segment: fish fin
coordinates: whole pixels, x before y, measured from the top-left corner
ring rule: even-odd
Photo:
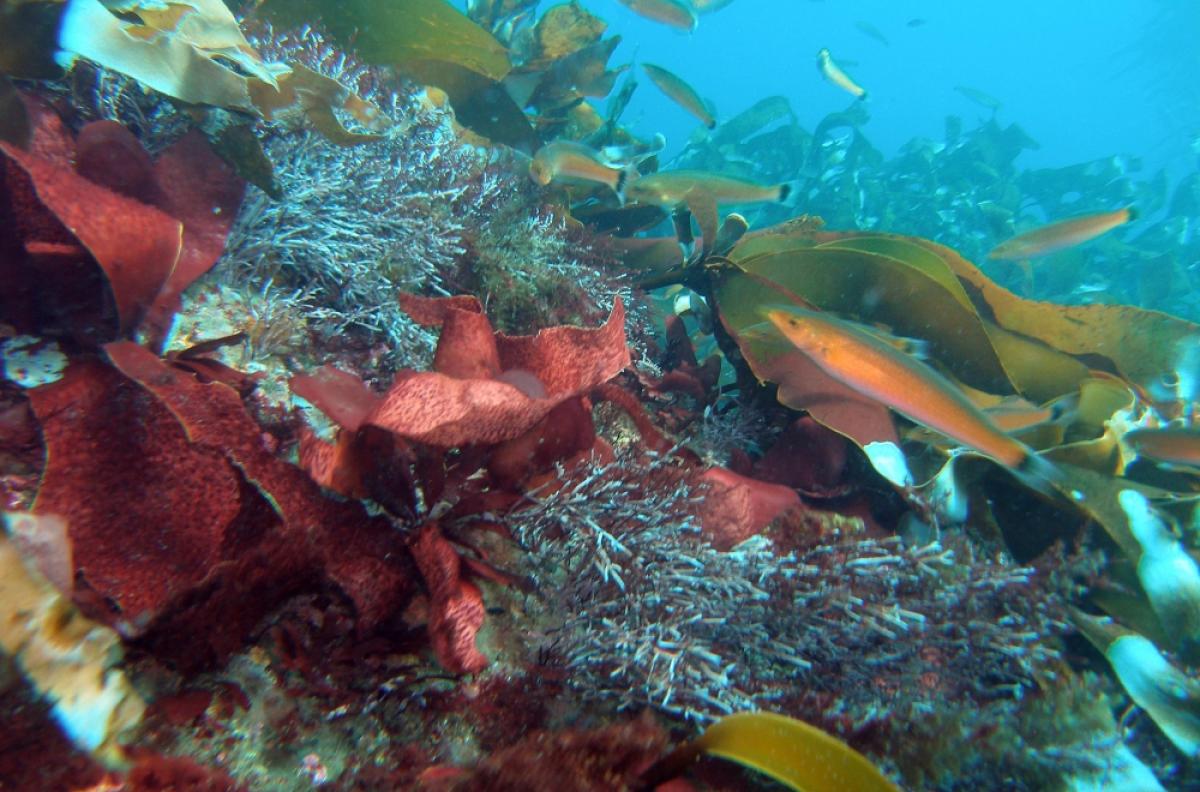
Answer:
[[[930,342],[924,339],[896,336],[895,338],[899,343],[898,348],[906,354],[916,359],[927,362],[933,359]]]
[[[1056,402],[1050,406],[1051,416],[1050,421],[1059,423],[1065,426],[1073,423],[1078,420],[1079,410],[1079,401],[1078,394],[1072,394],[1065,398]]]
[[[1034,290],[1034,271],[1031,263],[1028,258],[1022,258],[1014,261],[1023,275],[1023,287],[1025,296],[1032,295]]]
[[[640,175],[635,165],[631,164],[619,170],[616,182],[613,188],[619,202],[622,207],[626,204],[626,197],[625,190],[629,183]]]
[[[1013,472],[1026,485],[1049,497],[1066,497],[1059,486],[1066,481],[1065,473],[1058,466],[1031,450]]]
[[[790,208],[794,208],[798,203],[802,193],[801,184],[799,181],[789,181],[778,185],[778,196],[776,201]]]

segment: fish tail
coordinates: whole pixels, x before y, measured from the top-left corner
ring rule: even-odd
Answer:
[[[639,175],[634,165],[630,165],[619,170],[613,189],[621,206],[625,206],[626,200],[625,192],[629,183]]]
[[[932,359],[931,346],[929,340],[914,338],[904,338],[904,351],[911,356],[919,360],[928,361]]]
[[[1125,209],[1126,214],[1127,218],[1127,222],[1132,222],[1138,219],[1139,214],[1135,207],[1131,206]]]
[[[1026,296],[1033,294],[1034,284],[1034,271],[1031,263],[1027,258],[1023,258],[1017,261],[1017,264],[1023,274],[1024,278],[1023,284]]]
[[[1066,480],[1063,470],[1053,463],[1030,450],[1013,471],[1022,482],[1046,496],[1053,497],[1062,497],[1062,491],[1060,487]]]
[[[802,192],[800,181],[791,181],[783,183],[778,186],[777,201],[782,204],[790,208],[794,208],[799,202]]]

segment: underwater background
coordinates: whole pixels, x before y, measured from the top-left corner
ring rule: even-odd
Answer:
[[[798,123],[812,129],[828,114],[846,109],[845,94],[830,84],[812,80],[812,53],[825,46],[853,65],[852,74],[870,88],[869,117],[860,129],[882,156],[889,159],[923,141],[945,141],[948,123],[974,127],[990,121],[1006,126],[1015,122],[1031,138],[1012,164],[1018,170],[1051,170],[1089,163],[1110,182],[1122,178],[1145,186],[1153,197],[1142,208],[1168,211],[1168,193],[1196,167],[1200,60],[1188,56],[1187,36],[1200,25],[1200,10],[1183,3],[1097,3],[1082,9],[1020,3],[948,8],[921,4],[802,2],[780,6],[762,3],[732,3],[690,35],[646,20],[614,1],[598,5],[616,33],[625,38],[615,55],[667,64],[693,81],[726,121],[765,96],[785,97]],[[667,134],[666,160],[678,155],[697,131],[695,120],[651,91],[641,91],[632,98],[627,117],[631,125]],[[1069,200],[1062,207],[1074,214],[1107,207],[1103,199],[1084,190],[1063,190]],[[950,221],[937,239],[951,245],[971,231]],[[922,227],[897,216],[889,229],[921,233]]]
[[[970,126],[991,116],[991,109],[954,90],[959,85],[985,92],[999,101],[999,121],[1020,123],[1042,147],[1022,154],[1020,167],[1054,167],[1117,155],[1138,158],[1149,177],[1161,167],[1177,178],[1196,166],[1190,142],[1196,135],[1196,106],[1200,64],[1188,54],[1188,37],[1200,24],[1199,11],[1189,3],[1153,2],[1133,4],[1106,0],[1078,8],[1034,2],[964,4],[868,2],[840,3],[829,0],[801,0],[795,3],[737,2],[706,18],[691,37],[638,17],[614,0],[597,0],[595,8],[624,39],[616,57],[661,62],[694,81],[727,119],[765,95],[787,96],[800,122],[811,129],[826,114],[846,106],[837,89],[811,80],[813,55],[822,46],[855,64],[851,72],[871,90],[871,140],[889,157],[915,137],[941,139],[945,115],[958,115]],[[686,141],[695,126],[656,102],[648,91],[631,101],[631,120],[667,134],[670,150]]]
[[[1200,790],[1200,65],[1194,50],[1200,7],[1181,2],[1063,4],[713,0],[0,0],[0,785],[2,790]]]

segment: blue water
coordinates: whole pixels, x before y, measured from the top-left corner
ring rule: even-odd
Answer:
[[[698,30],[691,36],[639,17],[614,0],[587,0],[583,5],[610,23],[609,32],[624,36],[613,63],[640,59],[666,66],[685,77],[718,108],[718,120],[727,119],[765,95],[780,94],[790,99],[802,125],[811,130],[825,114],[845,108],[851,97],[822,80],[815,67],[815,52],[826,46],[838,60],[858,63],[845,69],[868,90],[872,120],[863,132],[888,156],[913,137],[941,139],[945,115],[961,115],[967,128],[992,114],[954,90],[960,84],[984,91],[1003,102],[998,121],[1019,123],[1042,147],[1022,154],[1017,167],[1051,167],[1120,154],[1139,157],[1148,173],[1164,167],[1175,177],[1196,168],[1192,142],[1200,133],[1200,65],[1195,38],[1200,29],[1200,4],[1189,0],[1057,2],[1039,0],[981,3],[803,0],[736,0],[725,9],[702,17]],[[639,76],[642,83],[623,121],[647,136],[659,130],[668,136],[669,152],[679,150],[698,125]],[[891,42],[888,47],[858,29],[859,20],[874,26]],[[925,20],[922,26],[907,27],[911,19]]]

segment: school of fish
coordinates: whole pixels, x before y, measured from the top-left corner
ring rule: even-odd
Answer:
[[[929,431],[950,439],[1003,465],[1042,491],[1054,476],[1054,468],[1013,437],[1012,433],[1050,419],[1050,408],[1025,402],[979,409],[957,385],[924,361],[919,348],[832,314],[789,307],[766,311],[767,325],[831,376]],[[799,198],[792,183],[763,184],[741,176],[697,169],[659,170],[659,156],[667,143],[660,133],[650,141],[632,140],[593,147],[586,142],[557,140],[544,145],[532,158],[529,175],[540,185],[573,189],[572,199],[605,201],[605,194],[621,204],[656,206],[669,213],[685,209],[700,196],[718,206],[792,202]],[[1081,245],[1137,219],[1136,209],[1127,207],[1065,219],[1046,218],[1044,225],[1025,231],[993,248],[987,258],[1014,261],[1026,268],[1029,260]],[[641,61],[640,70],[667,99],[698,122],[716,140],[740,134],[719,124],[716,108],[687,79],[662,65]],[[733,0],[618,0],[623,6],[643,18],[687,34],[696,30],[702,16],[728,6]],[[1126,445],[1132,453],[1200,467],[1200,434],[1190,428],[1186,431],[1146,430],[1129,434]],[[868,99],[868,91],[847,72],[827,47],[816,52],[817,73],[829,83],[862,103]],[[965,97],[996,114],[1001,102],[981,90],[961,85],[955,89]],[[869,22],[859,21],[856,29],[882,46],[891,47],[890,38]],[[692,254],[691,229],[677,227],[685,257]],[[770,97],[746,112],[778,115]],[[637,83],[630,78],[617,101],[619,114]],[[915,17],[906,26],[914,29],[927,23]],[[847,124],[856,124],[853,111],[847,111]]]

